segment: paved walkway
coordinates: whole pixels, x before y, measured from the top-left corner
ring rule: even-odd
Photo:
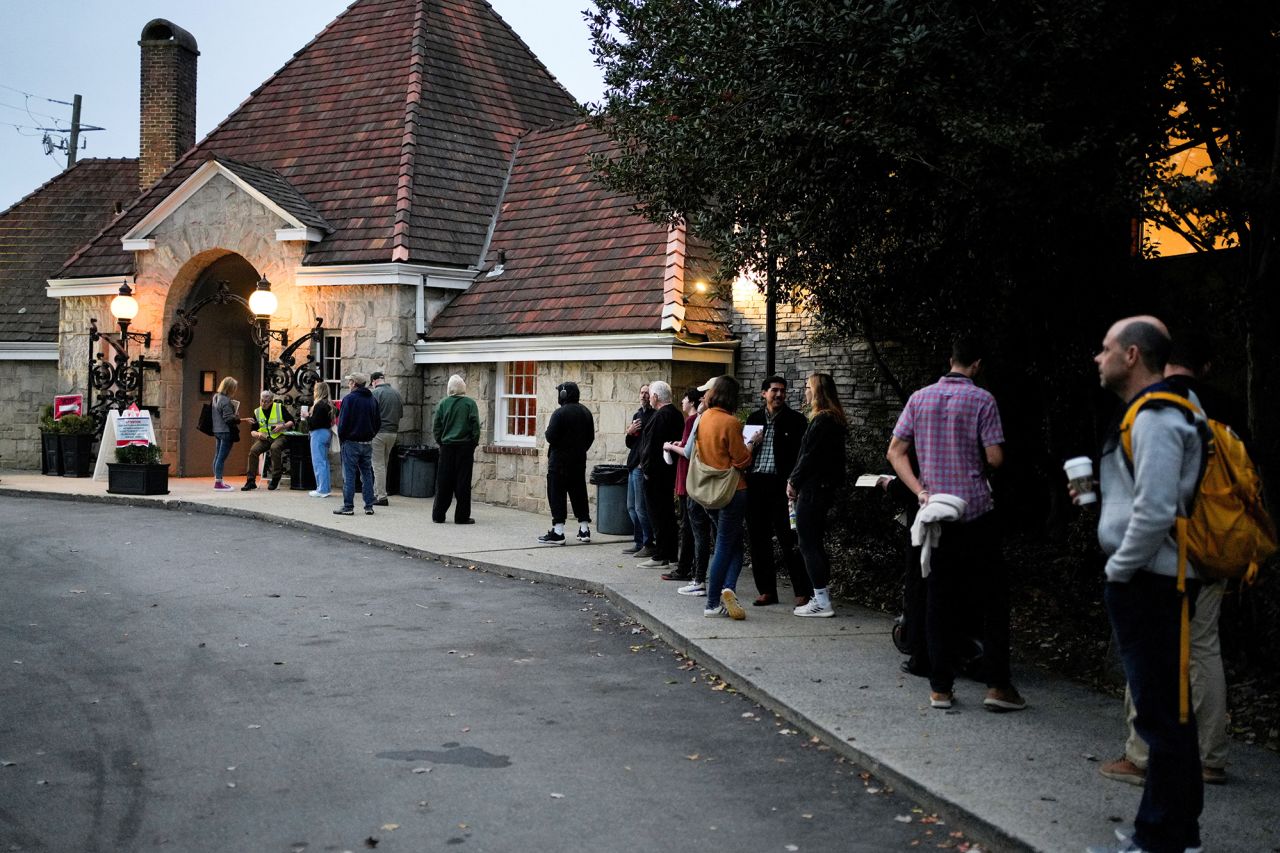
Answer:
[[[1120,700],[1035,670],[1015,670],[1015,680],[1031,706],[1024,712],[1000,715],[982,711],[983,686],[970,682],[957,683],[958,705],[949,713],[929,709],[926,681],[901,674],[886,615],[837,602],[837,619],[795,619],[788,607],[748,608],[743,622],[702,617],[702,599],[676,595],[676,586],[619,553],[627,539],[597,534],[590,545],[539,546],[534,538],[548,527],[546,517],[478,503],[474,508],[475,526],[430,523],[429,500],[395,497],[374,516],[332,516],[337,499],[316,500],[297,490],[215,493],[208,479],[171,480],[171,495],[151,498],[107,496],[105,482],[0,471],[0,497],[10,500],[28,497],[108,501],[250,517],[372,543],[468,567],[597,590],[666,640],[766,707],[782,713],[908,794],[937,809],[992,849],[1071,851],[1109,840],[1114,825],[1131,822],[1141,790],[1099,777],[1097,764],[1121,753],[1123,727]],[[1202,831],[1208,851],[1279,851],[1280,756],[1257,747],[1233,742],[1227,786],[1207,787]],[[747,571],[738,586],[744,603],[755,597]]]

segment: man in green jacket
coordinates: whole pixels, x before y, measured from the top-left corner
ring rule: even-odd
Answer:
[[[436,523],[444,523],[451,504],[455,498],[457,502],[454,518],[456,524],[471,524],[475,522],[471,515],[471,484],[474,450],[479,441],[480,429],[478,410],[475,401],[466,396],[466,385],[462,377],[455,374],[449,378],[447,386],[448,395],[437,405],[434,415],[433,432],[440,451],[432,519]]]

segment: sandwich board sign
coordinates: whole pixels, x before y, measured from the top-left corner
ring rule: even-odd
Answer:
[[[108,412],[108,416],[99,445],[99,450],[93,478],[96,481],[105,481],[108,477],[107,463],[115,460],[115,449],[133,444],[157,444],[151,411],[137,408],[136,403],[123,413],[113,409]]]

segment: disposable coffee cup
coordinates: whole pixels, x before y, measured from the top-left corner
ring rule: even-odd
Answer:
[[[1064,470],[1069,482],[1069,488],[1077,493],[1075,500],[1076,505],[1092,504],[1098,500],[1094,487],[1092,459],[1082,456],[1067,460],[1064,464]]]

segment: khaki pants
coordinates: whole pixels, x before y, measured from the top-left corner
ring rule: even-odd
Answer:
[[[285,448],[285,436],[279,436],[273,440],[255,439],[250,449],[246,469],[246,477],[251,480],[255,479],[258,473],[259,459],[264,453],[269,453],[269,464],[265,473],[269,478],[278,480],[282,475],[282,455]]]
[[[1190,683],[1192,706],[1196,720],[1201,761],[1206,768],[1225,769],[1228,743],[1226,689],[1218,627],[1225,581],[1204,584],[1196,600],[1196,612],[1190,624]],[[1134,730],[1133,723],[1136,713],[1127,686],[1124,699],[1128,730],[1125,752],[1126,757],[1141,769],[1148,764],[1148,747]]]
[[[387,468],[390,457],[397,440],[397,433],[378,432],[370,443],[372,451],[372,463],[374,475],[374,482],[375,500],[381,500],[387,498]]]

